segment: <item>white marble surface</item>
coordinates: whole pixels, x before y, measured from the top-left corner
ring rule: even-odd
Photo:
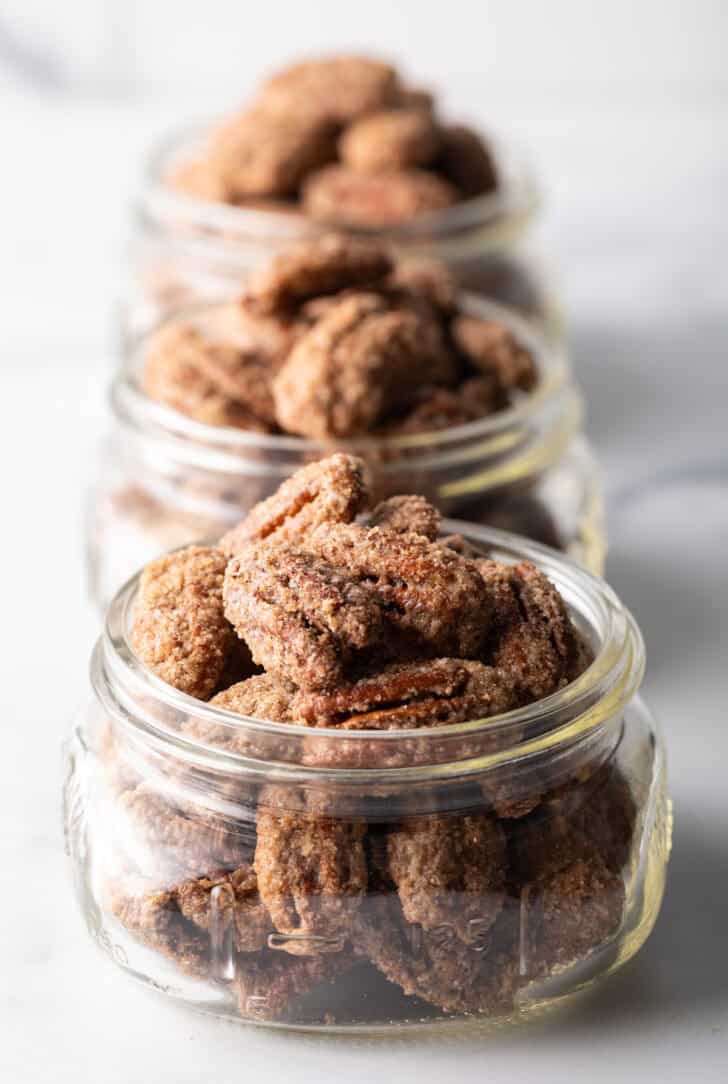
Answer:
[[[496,120],[526,137],[542,160],[551,198],[542,238],[562,265],[578,372],[589,398],[589,430],[603,461],[609,501],[610,579],[634,609],[647,639],[650,664],[644,690],[666,728],[676,817],[675,847],[665,905],[653,937],[637,959],[564,1015],[502,1036],[398,1041],[334,1041],[240,1029],[180,1011],[134,986],[90,946],[71,897],[60,834],[60,742],[81,697],[95,622],[85,606],[79,530],[84,485],[104,421],[104,394],[109,365],[110,299],[119,281],[127,200],[146,140],[173,116],[170,108],[59,100],[50,104],[16,95],[4,95],[0,268],[0,355],[2,370],[3,564],[0,695],[6,740],[0,796],[0,1080],[37,1084],[187,1082],[223,1078],[369,1081],[374,1078],[539,1081],[725,1080],[728,1057],[728,835],[727,736],[728,552],[728,280],[725,254],[728,247],[728,125],[724,100],[695,98],[554,105],[546,99],[499,101]]]

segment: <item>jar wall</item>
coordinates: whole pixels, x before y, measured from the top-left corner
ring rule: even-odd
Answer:
[[[599,740],[446,781],[361,788],[320,773],[313,783],[284,782],[276,771],[234,777],[184,768],[160,755],[141,753],[96,701],[84,715],[67,747],[66,837],[81,905],[92,937],[122,968],[168,995],[209,1011],[247,1021],[326,1029],[398,1027],[470,1017],[500,1021],[552,1003],[625,962],[640,947],[655,921],[663,889],[670,834],[662,746],[654,722],[638,698],[626,709],[602,728]],[[316,854],[316,876],[306,855]]]
[[[247,513],[255,503],[271,495],[284,479],[305,463],[304,456],[252,457],[235,474],[228,470],[217,472],[143,456],[122,438],[109,442],[100,458],[98,476],[87,501],[86,542],[89,595],[96,606],[103,607],[122,583],[139,567],[166,550],[204,539],[216,539]],[[504,529],[564,551],[595,573],[602,572],[605,549],[599,476],[591,450],[583,435],[572,438],[556,461],[535,475],[499,485],[489,484],[488,462],[469,455],[464,463],[435,465],[431,456],[426,470],[403,461],[401,470],[389,463],[379,472],[375,463],[370,464],[373,492],[377,500],[396,493],[420,492],[434,502],[446,515]]]

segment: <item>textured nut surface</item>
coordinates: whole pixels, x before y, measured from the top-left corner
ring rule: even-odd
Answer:
[[[404,915],[410,923],[419,923],[425,931],[446,927],[465,943],[473,942],[493,925],[505,899],[506,852],[504,835],[496,819],[486,814],[414,817],[387,835],[387,870],[398,891]]]
[[[369,526],[385,527],[398,533],[408,533],[413,532],[434,541],[439,534],[441,519],[439,511],[423,497],[412,495],[390,497],[376,505],[367,521]]]
[[[390,436],[405,436],[409,434],[434,432],[474,422],[491,413],[502,405],[502,395],[495,381],[483,377],[466,380],[455,390],[443,387],[424,386],[415,395],[410,409],[379,427],[380,434]]]
[[[255,872],[251,865],[246,865],[230,872],[222,872],[181,884],[175,891],[174,895],[181,914],[196,927],[209,933],[216,920],[222,923],[233,921],[235,948],[241,952],[253,952],[265,947],[271,926],[270,918],[260,899]]]
[[[367,868],[363,842],[366,826],[363,820],[347,820],[318,813],[276,808],[279,803],[275,794],[270,795],[271,807],[266,807],[267,791],[258,812],[258,838],[255,857],[255,866],[261,896],[278,931],[290,937],[283,947],[291,954],[310,955],[340,951],[343,937],[348,935],[352,915],[360,904],[367,887]]]
[[[507,327],[499,321],[483,319],[464,314],[454,317],[451,328],[453,337],[475,368],[487,375],[495,378],[503,391],[519,390],[530,391],[535,387],[538,377],[534,359],[528,351],[519,345]]]
[[[265,111],[296,117],[302,112],[345,123],[361,115],[390,104],[397,99],[398,89],[395,70],[389,65],[365,56],[342,55],[308,60],[293,64],[275,74],[263,85],[259,100]]]
[[[222,589],[226,558],[220,550],[192,546],[160,558],[146,566],[142,574],[135,606],[131,638],[134,649],[141,659],[160,678],[181,691],[203,700],[208,698],[217,686],[232,644],[232,631],[223,613]]]
[[[438,164],[444,174],[466,198],[477,196],[493,190],[497,185],[497,176],[493,160],[484,143],[475,131],[463,125],[449,125],[442,128],[440,153]]]
[[[440,150],[440,131],[431,114],[425,110],[414,108],[373,113],[361,118],[346,129],[339,141],[339,156],[345,165],[359,171],[374,173],[394,172],[410,167],[428,166]]]
[[[109,885],[107,891],[108,906],[111,913],[139,940],[162,955],[172,960],[181,970],[193,974],[205,974],[209,965],[209,941],[192,923],[187,921],[180,911],[174,891],[158,891],[150,888],[149,884],[140,878],[128,876]]]
[[[239,634],[247,643],[254,659],[268,670],[306,688],[325,688],[334,686],[359,653],[371,651],[382,641],[382,613],[379,599],[354,579],[307,553],[286,546],[255,543],[230,561],[226,570],[224,591],[225,613]]]
[[[445,210],[457,201],[457,191],[451,184],[436,174],[423,170],[408,169],[384,174],[364,174],[341,165],[330,165],[309,175],[302,186],[302,204],[304,212],[321,221],[342,225],[366,227],[383,227],[401,224],[420,214]]]
[[[323,523],[352,522],[364,504],[367,496],[364,480],[364,463],[356,457],[338,453],[328,458],[312,463],[300,469],[284,482],[272,496],[254,506],[245,518],[221,539],[220,548],[231,557],[252,541],[265,540],[286,543],[299,543],[315,528]]]
[[[321,238],[301,243],[282,253],[252,278],[244,302],[248,309],[263,313],[284,313],[308,300],[352,288],[362,288],[379,282],[391,271],[392,263],[384,249],[378,244],[339,235],[327,235]]]

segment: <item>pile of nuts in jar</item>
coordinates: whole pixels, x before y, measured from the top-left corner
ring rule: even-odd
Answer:
[[[122,762],[111,740],[103,753],[126,854],[104,888],[109,909],[130,934],[192,975],[214,980],[212,941],[222,912],[233,932],[234,986],[242,1018],[298,1020],[296,1004],[311,991],[373,969],[400,991],[410,1016],[428,1005],[447,1013],[508,1014],[521,988],[587,956],[617,932],[626,906],[623,870],[632,846],[636,811],[629,784],[613,762],[594,759],[552,778],[547,771],[518,797],[474,777],[456,809],[395,816],[392,803],[369,794],[371,816],[343,813],[334,787],[323,783],[298,788],[273,782],[228,796],[229,802],[254,808],[246,826],[166,797]],[[340,453],[299,471],[214,546],[191,546],[154,560],[143,572],[133,614],[131,640],[140,662],[173,688],[228,712],[280,724],[308,728],[313,739],[302,761],[310,767],[397,767],[376,739],[350,749],[341,733],[408,731],[487,719],[544,699],[578,677],[591,661],[591,648],[573,624],[559,591],[533,563],[500,564],[457,536],[441,536],[439,513],[422,498],[405,494],[370,507],[361,460]],[[242,756],[256,756],[251,733],[200,722],[190,713],[180,737]]]
[[[462,310],[456,282],[442,263],[393,261],[382,244],[333,234],[292,247],[256,274],[240,300],[207,312],[203,321],[188,320],[166,324],[150,340],[141,381],[148,395],[199,421],[267,433],[286,433],[316,440],[423,433],[465,424],[503,409],[536,386],[538,376],[534,359],[501,321],[474,316]]]
[[[198,157],[176,166],[170,183],[194,197],[226,203],[276,209],[298,207],[311,219],[359,228],[397,225],[422,214],[441,211],[462,200],[494,191],[498,182],[492,155],[479,135],[467,126],[441,122],[435,114],[434,100],[428,92],[406,86],[394,68],[382,61],[358,56],[340,56],[300,62],[274,75],[262,85],[251,105],[215,131]]]

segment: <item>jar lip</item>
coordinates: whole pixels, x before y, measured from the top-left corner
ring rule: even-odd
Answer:
[[[234,773],[266,773],[274,766],[278,774],[309,779],[333,776],[343,781],[386,778],[418,781],[469,774],[585,740],[616,717],[637,691],[644,672],[644,644],[637,623],[612,589],[602,580],[556,550],[498,529],[445,519],[441,534],[460,534],[486,547],[494,558],[512,563],[528,559],[538,566],[560,590],[578,626],[593,639],[594,660],[576,680],[542,700],[497,716],[412,730],[341,730],[275,722],[244,716],[191,697],[158,678],[136,655],[129,638],[131,612],[142,571],[137,572],[117,593],[108,608],[106,622],[92,657],[91,680],[95,692],[108,714],[143,738],[178,757]],[[433,755],[410,766],[363,768],[320,766],[294,761],[273,761],[231,751],[180,733],[168,725],[173,716],[226,728],[225,734],[251,734],[259,738],[305,740],[308,746],[320,742],[351,748],[366,742],[383,751],[405,743]],[[442,759],[442,747],[460,740],[496,735],[503,740],[495,752],[471,756]]]
[[[216,123],[212,120],[175,129],[160,140],[149,154],[144,172],[144,185],[139,197],[139,211],[154,227],[199,229],[207,241],[216,236],[223,240],[256,240],[262,243],[279,243],[319,235],[335,228],[404,245],[439,240],[469,230],[524,231],[541,204],[541,195],[528,154],[517,142],[492,129],[481,129],[493,156],[500,184],[494,191],[459,202],[444,210],[420,215],[407,223],[384,227],[336,226],[330,223],[319,223],[296,211],[253,208],[200,199],[174,189],[168,182],[169,171],[173,166],[191,158],[203,145]]]
[[[191,320],[230,303],[222,302],[183,307],[168,315],[137,339],[128,352],[124,364],[112,383],[111,406],[116,418],[127,428],[193,444],[201,467],[208,456],[211,468],[225,471],[224,455],[234,456],[227,469],[239,469],[241,454],[250,451],[324,457],[336,450],[360,455],[387,450],[426,455],[433,451],[439,457],[460,449],[465,442],[496,442],[505,435],[518,429],[541,411],[553,411],[558,417],[579,411],[580,400],[574,387],[570,385],[568,358],[563,347],[547,337],[517,312],[497,302],[464,291],[461,295],[463,312],[488,319],[496,319],[505,324],[519,343],[534,355],[540,379],[533,391],[522,394],[511,406],[476,420],[443,429],[403,435],[332,439],[328,442],[287,434],[272,434],[221,426],[213,426],[193,419],[165,404],[152,399],[143,389],[138,378],[144,352],[152,335],[162,327]],[[388,462],[380,462],[376,468],[383,473],[387,472]],[[390,466],[391,471],[400,468],[395,459]]]

